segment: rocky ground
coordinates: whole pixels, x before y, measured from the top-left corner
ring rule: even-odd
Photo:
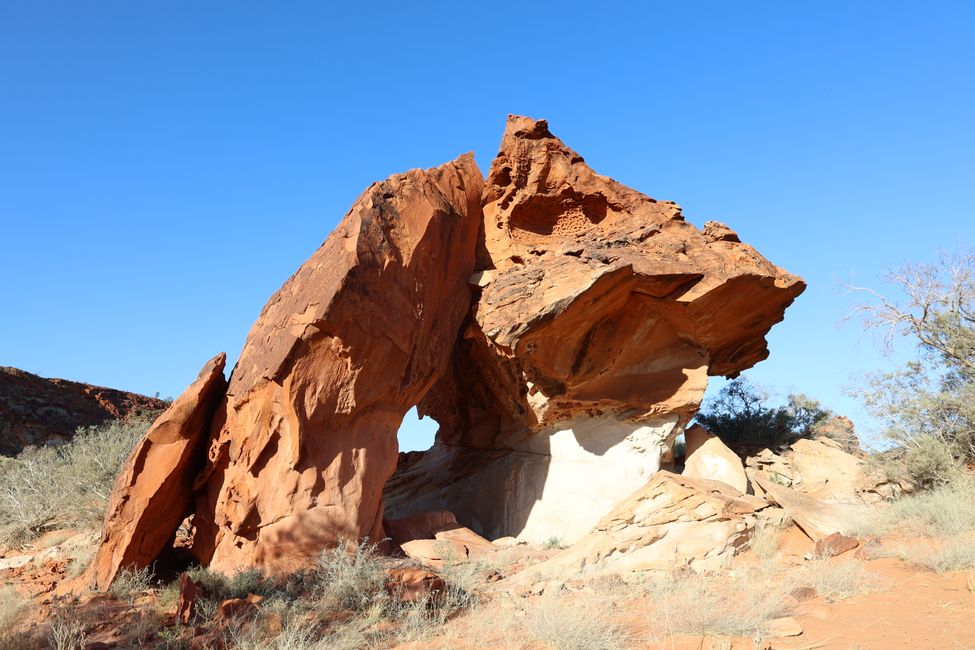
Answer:
[[[345,647],[460,648],[864,648],[975,648],[975,574],[971,570],[935,572],[902,555],[910,545],[939,542],[892,535],[878,543],[874,538],[856,540],[856,546],[834,557],[815,557],[815,544],[792,524],[774,534],[773,546],[746,550],[719,572],[601,577],[569,574],[530,583],[519,581],[520,569],[541,563],[559,552],[534,545],[511,545],[437,570],[410,562],[406,571],[411,589],[396,597],[412,598],[442,586],[433,576],[462,577],[473,598],[443,617],[434,596],[421,614],[389,615],[325,605],[297,623],[280,595],[262,585],[253,587],[258,594],[240,594],[203,607],[204,591],[200,590],[195,612],[183,623],[178,583],[148,586],[137,581],[108,593],[88,593],[72,599],[58,598],[59,586],[70,577],[68,554],[73,538],[50,549],[42,548],[68,533],[48,535],[34,545],[39,554],[23,565],[15,558],[0,559],[0,580],[9,585],[2,615],[17,621],[6,630],[2,648],[69,647],[254,647],[259,638],[278,648]],[[402,577],[404,560],[376,560],[389,578]],[[11,587],[22,597],[23,608],[12,614]],[[321,595],[308,592],[299,596],[320,603]]]
[[[229,578],[188,564],[175,552],[151,572],[122,572],[107,591],[85,589],[83,577],[97,545],[97,531],[51,530],[25,547],[6,549],[0,558],[0,627],[5,635],[0,648],[324,648],[861,648],[971,648],[975,639],[975,484],[968,478],[920,495],[878,495],[894,487],[878,480],[865,461],[829,439],[802,440],[777,453],[766,449],[742,462],[715,438],[691,430],[684,474],[662,471],[579,541],[566,547],[556,538],[539,545],[505,538],[490,541],[458,523],[449,512],[428,512],[384,523],[389,537],[376,548],[363,544],[326,551],[315,568],[270,576],[247,570]],[[748,495],[720,481],[692,476],[703,465],[732,483],[775,486],[776,495]],[[191,547],[192,525],[182,526],[175,551]],[[829,466],[829,480],[822,481],[820,469]]]

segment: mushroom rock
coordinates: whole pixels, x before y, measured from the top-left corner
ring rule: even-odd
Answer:
[[[156,420],[130,455],[114,486],[103,527],[102,540],[92,563],[82,582],[105,591],[122,569],[140,569],[151,566],[174,538],[180,524],[193,509],[192,477],[202,468],[205,457],[205,448],[212,414],[223,397],[227,385],[223,373],[227,355],[222,353],[205,364],[196,380]]]
[[[468,281],[474,269],[483,179],[470,154],[434,169],[409,171],[368,187],[327,240],[271,298],[251,330],[230,382],[222,409],[214,416],[206,466],[199,478],[193,552],[201,562],[227,574],[249,566],[280,572],[313,562],[323,547],[335,544],[341,538],[382,540],[382,488],[397,464],[397,430],[406,411],[419,401],[448,367],[449,356],[472,299]]]
[[[559,535],[564,543],[578,540],[619,502],[642,486],[669,458],[672,442],[699,407],[709,375],[733,376],[768,356],[765,336],[806,284],[774,265],[722,223],[708,222],[702,231],[685,222],[679,206],[670,201],[657,201],[593,171],[580,156],[551,134],[545,121],[511,115],[498,153],[486,180],[482,202],[484,225],[479,235],[477,267],[470,281],[476,296],[446,372],[420,402],[418,413],[434,417],[440,425],[434,448],[403,466],[386,487],[386,506],[393,518],[428,510],[450,510],[460,522],[491,538],[510,535],[533,542]]]

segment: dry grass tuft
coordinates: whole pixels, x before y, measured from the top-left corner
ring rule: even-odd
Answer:
[[[115,579],[110,587],[109,591],[116,599],[133,602],[137,596],[151,589],[153,573],[147,568],[139,570],[122,570]]]
[[[78,650],[86,647],[88,640],[87,627],[72,604],[66,602],[55,608],[50,619],[47,639],[48,643],[53,650]]]
[[[0,587],[0,638],[6,637],[9,634],[11,634],[14,627],[19,621],[21,613],[27,605],[26,599],[13,587]]]
[[[646,586],[651,603],[647,619],[658,624],[652,639],[657,642],[675,635],[696,635],[718,637],[743,637],[756,639],[763,638],[768,621],[789,614],[785,599],[790,588],[775,581],[766,573],[755,571],[743,571],[725,575],[702,575],[685,572],[654,580]]]
[[[780,509],[768,509],[763,511],[752,533],[748,543],[748,547],[758,559],[767,562],[774,560],[777,555],[779,547],[779,537],[782,531],[791,524],[791,519],[785,511]]]
[[[526,612],[523,628],[523,632],[528,638],[545,644],[555,650],[615,650],[628,647],[629,643],[628,635],[624,627],[614,622],[611,613],[605,610],[605,602],[600,603],[594,599],[576,600],[566,600],[557,593],[551,595],[547,593]]]
[[[860,535],[883,535],[895,531],[938,538],[957,535],[975,530],[975,478],[970,474],[963,474],[947,484],[893,502],[862,523],[856,532]]]
[[[940,573],[948,571],[975,569],[975,534],[970,533],[935,539],[914,542],[903,549],[902,558],[933,571]]]
[[[846,560],[835,562],[825,558],[812,560],[807,567],[808,578],[812,586],[819,595],[830,600],[844,600],[865,593],[876,590],[880,585],[879,578],[865,569],[862,563],[856,560]]]

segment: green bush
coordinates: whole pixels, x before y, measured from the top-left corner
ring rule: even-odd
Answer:
[[[147,418],[135,418],[78,430],[73,439],[64,445],[25,449],[15,458],[0,458],[0,544],[15,545],[27,543],[46,531],[67,528],[94,530],[100,527],[115,480],[137,441],[143,437],[151,423]]]
[[[708,401],[694,419],[736,451],[747,452],[788,443],[800,438],[816,435],[825,422],[833,416],[832,412],[824,408],[815,400],[801,394],[790,394],[786,405],[777,407],[770,406],[768,392],[740,376],[726,385],[714,399]]]

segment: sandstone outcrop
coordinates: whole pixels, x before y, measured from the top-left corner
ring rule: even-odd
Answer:
[[[14,456],[28,446],[38,446],[70,440],[78,428],[97,425],[108,420],[119,419],[142,413],[156,413],[168,407],[164,400],[128,392],[61,379],[47,379],[25,371],[9,367],[0,367],[0,455]]]
[[[366,189],[322,246],[269,301],[250,332],[228,388],[227,399],[214,420],[207,465],[197,482],[202,492],[194,519],[197,526],[193,552],[203,563],[226,573],[251,566],[280,571],[307,563],[340,538],[382,540],[382,488],[398,461],[396,433],[405,412],[422,398],[447,367],[451,349],[472,298],[467,282],[473,271],[483,181],[471,155],[467,155],[440,167],[393,176]]]
[[[212,415],[226,388],[223,372],[226,358],[223,353],[209,361],[186,391],[156,420],[132,453],[116,481],[106,515],[101,543],[84,582],[106,591],[121,570],[148,568],[172,541],[180,524],[193,509],[193,478],[203,466],[205,446]]]
[[[479,292],[451,360],[451,368],[420,403],[418,410],[441,423],[435,448],[399,471],[386,489],[387,506],[396,516],[443,507],[486,537],[513,535],[532,542],[556,535],[568,543],[579,539],[618,502],[642,486],[668,460],[671,443],[698,408],[710,375],[734,375],[768,356],[764,336],[804,287],[802,281],[770,263],[726,226],[710,221],[702,232],[685,222],[680,208],[671,201],[657,201],[593,171],[579,155],[550,133],[545,122],[514,116],[509,119],[499,153],[488,174],[483,201],[484,224],[473,281]]]
[[[533,575],[558,574],[566,571],[585,570],[590,573],[640,571],[668,572],[686,567],[696,571],[715,570],[724,566],[747,540],[756,523],[756,513],[768,506],[766,500],[743,494],[723,482],[690,478],[661,470],[641,489],[619,504],[579,542],[548,560],[533,567],[522,579],[531,579]]]

